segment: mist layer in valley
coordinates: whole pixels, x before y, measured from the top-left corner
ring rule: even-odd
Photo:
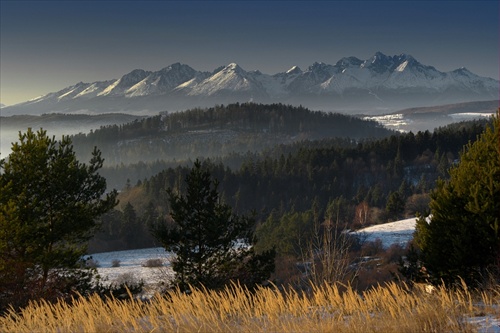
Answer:
[[[490,101],[483,101],[442,105],[427,107],[409,108],[394,112],[377,115],[367,115],[363,117],[364,119],[377,121],[387,128],[403,132],[433,131],[434,129],[458,122],[484,118],[488,118],[496,114],[500,105],[500,101],[496,100]]]
[[[64,135],[73,135],[81,133],[89,133],[102,127],[112,125],[118,125],[128,123],[143,117],[125,114],[102,114],[98,115],[74,114],[70,115],[57,113],[45,114],[40,116],[26,115],[0,117],[0,158],[6,158],[11,152],[12,142],[19,142],[19,132],[26,132],[29,127],[35,131],[43,128],[51,136],[55,136],[59,139]]]

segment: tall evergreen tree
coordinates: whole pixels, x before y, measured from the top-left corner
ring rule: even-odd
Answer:
[[[404,211],[405,202],[402,195],[399,191],[395,191],[390,194],[386,205],[386,210],[392,220],[397,220],[402,217],[402,214]]]
[[[197,159],[191,171],[186,177],[187,193],[183,195],[170,188],[167,190],[169,198],[170,212],[173,224],[166,224],[158,225],[154,231],[155,236],[163,245],[167,251],[172,251],[176,256],[172,263],[172,267],[175,273],[175,284],[183,290],[189,289],[189,284],[196,287],[219,288],[233,280],[240,280],[243,284],[251,285],[265,281],[274,269],[274,250],[266,251],[259,254],[255,253],[252,246],[255,242],[252,231],[254,220],[245,216],[239,216],[232,213],[232,209],[229,205],[222,203],[217,189],[219,181],[212,179],[209,171],[203,169],[201,163]]]
[[[500,159],[499,118],[495,117],[492,128],[487,128],[477,141],[466,146],[462,154],[460,164],[450,169],[450,181],[439,181],[436,190],[431,194],[430,213],[430,224],[423,215],[417,222],[417,227],[415,239],[422,252],[422,262],[436,282],[443,281],[449,284],[456,282],[459,277],[463,278],[467,283],[476,284],[482,281],[491,272],[498,272],[500,260]]]
[[[128,201],[123,210],[122,215],[122,233],[124,240],[127,245],[127,248],[134,249],[140,247],[142,232],[142,224],[141,224],[134,208]]]
[[[68,287],[67,281],[86,250],[86,241],[89,240],[97,226],[97,217],[109,210],[116,205],[116,190],[106,194],[106,180],[97,173],[103,164],[100,152],[95,148],[89,164],[80,163],[76,158],[71,141],[68,137],[63,137],[61,141],[48,137],[45,131],[41,130],[35,133],[30,129],[19,136],[20,142],[13,144],[12,151],[7,160],[0,160],[0,299],[5,300],[11,298],[18,300],[28,293],[34,298],[45,296],[48,292],[61,295],[63,288]]]

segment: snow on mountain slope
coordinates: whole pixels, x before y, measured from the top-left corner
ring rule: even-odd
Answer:
[[[338,94],[342,94],[348,89],[369,89],[369,87],[366,83],[369,78],[366,76],[370,73],[360,71],[355,69],[344,69],[341,75],[334,75],[326,81],[320,84],[320,88],[324,93],[333,92]]]
[[[101,93],[110,85],[114,82],[112,81],[105,81],[101,82],[95,82],[87,86],[87,88],[86,88],[72,98],[83,98],[88,99],[96,97]]]
[[[151,73],[148,76],[125,91],[126,97],[130,97],[154,95],[169,93],[170,92],[177,87],[182,84],[193,79],[198,74],[195,70],[188,66],[179,63],[175,63],[159,71]]]
[[[280,96],[287,95],[288,91],[287,87],[296,79],[301,76],[304,72],[297,66],[290,67],[290,69],[283,73],[278,73],[271,76],[272,77],[261,78],[261,81],[266,89],[268,89],[270,96]]]
[[[57,99],[59,100],[72,98],[80,93],[87,88],[88,88],[89,85],[81,82],[74,86],[66,92],[58,96]]]
[[[353,57],[349,58],[344,58],[335,65],[339,72],[323,83],[321,86],[325,91],[334,91],[338,93],[342,93],[346,90],[355,88],[369,90],[393,90],[415,88],[439,91],[446,83],[446,74],[439,72],[434,67],[421,65],[412,57],[404,54],[392,57],[378,53],[369,60],[363,61]]]
[[[99,94],[99,96],[122,95],[131,87],[146,78],[150,73],[141,69],[137,69],[123,76],[107,87],[103,92]]]
[[[2,108],[3,114],[38,114],[46,112],[62,111],[91,110],[97,111],[104,108],[109,112],[126,108],[154,109],[160,111],[179,105],[199,105],[200,101],[212,104],[225,99],[247,101],[251,98],[258,102],[285,102],[289,101],[317,103],[319,97],[325,101],[324,105],[335,105],[340,102],[355,108],[358,103],[365,108],[401,108],[413,106],[424,106],[472,101],[489,100],[498,97],[499,81],[490,78],[480,77],[463,68],[448,72],[442,72],[431,66],[421,64],[410,55],[404,54],[389,56],[377,51],[371,58],[364,60],[353,57],[343,57],[334,66],[316,61],[304,71],[295,66],[285,72],[272,75],[262,73],[258,71],[246,71],[234,63],[219,68],[210,73],[197,71],[187,65],[176,63],[155,72],[136,69],[118,79],[88,83],[80,83],[26,102]],[[159,104],[158,95],[163,98]]]
[[[190,80],[186,81],[178,86],[174,89],[173,88],[173,92],[180,93],[184,93],[187,95],[199,84],[205,80],[209,77],[210,77],[211,73],[204,73],[198,72],[195,77],[191,78]]]
[[[50,93],[45,95],[36,97],[25,102],[19,104],[25,104],[27,105],[44,103],[49,102],[55,103],[59,102],[63,100],[71,99],[89,87],[92,84],[80,82],[76,84],[63,89],[59,91]]]
[[[292,81],[285,88],[292,93],[296,94],[309,93],[319,93],[323,90],[320,85],[332,77],[337,71],[334,66],[319,62],[315,62],[313,65],[309,66],[307,70],[301,73]]]
[[[255,78],[261,73],[248,73],[235,63],[231,63],[196,85],[192,88],[188,95],[195,96],[199,95],[206,96],[211,96],[222,93],[229,92],[247,92],[256,93],[260,95],[265,92],[262,83]]]
[[[428,66],[424,66],[416,61],[413,57],[405,57],[406,59],[395,68],[389,75],[387,79],[380,85],[386,89],[419,88],[439,91],[451,81],[447,79],[447,75],[438,71],[434,67]]]
[[[458,85],[460,85],[465,88],[473,91],[479,94],[484,90],[491,92],[491,98],[498,98],[499,82],[493,79],[481,77],[471,72],[464,67],[458,69],[448,73],[449,77]]]

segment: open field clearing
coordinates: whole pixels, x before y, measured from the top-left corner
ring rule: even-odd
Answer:
[[[378,239],[382,242],[384,248],[387,248],[394,244],[398,244],[404,247],[413,237],[417,218],[413,217],[408,219],[376,225],[364,228],[353,233],[360,236],[365,242],[372,242]]]
[[[132,299],[124,301],[113,299],[103,300],[97,296],[75,300],[72,305],[62,304],[33,303],[19,313],[10,313],[0,319],[0,331],[7,332],[211,332],[425,332],[499,332],[500,318],[499,312],[500,300],[500,287],[481,293],[472,292],[462,286],[453,291],[438,287],[432,294],[426,294],[424,286],[417,286],[412,289],[392,283],[360,294],[351,289],[340,286],[313,286],[308,294],[295,291],[282,291],[275,287],[259,289],[254,293],[235,285],[219,292],[200,290],[195,290],[189,295],[173,291],[166,296],[157,296],[147,303]]]
[[[170,281],[174,275],[170,265],[171,254],[167,253],[162,247],[151,248],[132,250],[118,251],[99,253],[91,255],[92,260],[97,269],[98,273],[101,277],[105,285],[114,284],[119,284],[125,282],[131,283],[144,281],[144,290],[139,297],[148,298],[152,297],[155,292],[164,288],[164,283]]]
[[[160,290],[165,287],[164,283],[172,279],[173,275],[173,271],[170,266],[170,262],[172,254],[167,252],[161,247],[153,248],[97,253],[91,255],[93,262],[96,266],[98,273],[102,277],[105,284],[109,284],[125,282],[144,282],[144,291],[139,296],[143,298],[149,298],[153,296],[154,292]],[[372,226],[354,232],[358,235],[366,242],[372,242],[380,239],[384,247],[387,248],[394,244],[398,244],[404,247],[408,241],[412,239],[416,221],[416,217],[403,220]],[[147,264],[153,261],[159,261],[160,265],[153,266]]]

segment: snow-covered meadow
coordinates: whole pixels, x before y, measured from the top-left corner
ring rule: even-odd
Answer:
[[[142,280],[145,283],[143,296],[148,297],[152,296],[154,292],[161,289],[163,285],[173,277],[173,272],[170,266],[171,253],[166,252],[164,248],[157,247],[143,249],[98,253],[87,256],[91,258],[105,284],[110,284],[128,282],[138,282]]]
[[[91,254],[91,256],[97,268],[99,275],[103,278],[106,283],[137,282],[141,280],[145,281],[145,289],[146,295],[150,295],[173,277],[173,272],[170,266],[170,261],[172,254],[167,252],[160,247],[135,250],[119,251]],[[413,236],[416,222],[416,217],[404,220],[372,226],[353,232],[366,242],[371,242],[380,239],[384,248],[388,248],[393,244],[399,244],[404,247]],[[161,260],[161,266],[151,267],[150,262]]]
[[[408,219],[376,225],[364,228],[354,232],[353,233],[359,236],[364,242],[373,242],[380,239],[384,248],[388,248],[394,244],[398,244],[404,247],[412,239],[416,223],[416,218],[414,217]]]
[[[431,113],[433,112],[419,114],[419,113],[412,114],[402,113],[394,113],[378,115],[365,116],[361,118],[365,120],[370,120],[378,122],[385,127],[391,129],[401,132],[415,132],[419,131],[432,130],[437,127],[441,126],[445,126],[452,123],[488,118],[495,115],[495,109],[490,112],[467,112],[447,113],[443,112],[437,113]]]

